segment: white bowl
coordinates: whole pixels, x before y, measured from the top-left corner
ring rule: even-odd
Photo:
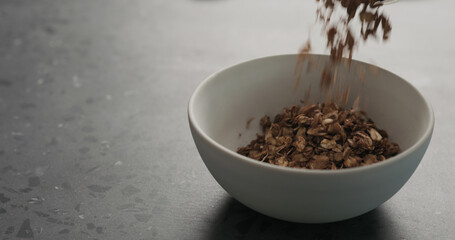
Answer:
[[[396,156],[379,163],[356,168],[337,170],[318,170],[296,169],[277,166],[251,159],[236,153],[237,147],[244,146],[260,132],[258,120],[266,114],[273,117],[285,107],[299,104],[308,86],[313,85],[311,97],[315,101],[322,101],[324,97],[320,96],[318,87],[321,71],[321,67],[309,72],[304,71],[301,85],[294,91],[296,55],[281,55],[261,58],[245,62],[229,67],[214,74],[203,81],[194,92],[189,102],[188,114],[191,131],[198,150],[207,168],[219,184],[233,197],[248,207],[271,217],[294,222],[315,223],[333,222],[350,218],[363,214],[377,207],[389,199],[408,181],[420,162],[427,148],[431,138],[434,124],[434,116],[431,106],[411,84],[394,74],[379,68],[374,71],[367,71],[367,80],[363,86],[357,78],[359,69],[374,69],[374,66],[354,60],[349,70],[343,67],[338,74],[351,80],[351,93],[359,92],[363,88],[363,104],[368,116],[374,120],[378,127],[386,130],[389,134],[391,141],[397,142],[403,151]],[[329,56],[313,55],[313,60],[328,61]],[[246,120],[255,117],[250,127],[246,130]]]

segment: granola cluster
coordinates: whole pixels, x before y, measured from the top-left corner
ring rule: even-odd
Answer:
[[[238,148],[237,153],[267,163],[288,167],[312,169],[336,169],[349,168],[367,165],[382,161],[395,155],[400,151],[399,146],[395,143],[389,142],[387,133],[383,130],[377,128],[372,120],[366,117],[364,112],[341,108],[335,103],[320,103],[302,107],[294,106],[284,109],[282,114],[277,114],[272,122],[266,114],[260,121],[264,135],[260,135],[247,146]]]

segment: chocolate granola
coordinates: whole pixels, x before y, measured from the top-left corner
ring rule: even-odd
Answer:
[[[341,169],[369,165],[386,159],[396,155],[400,150],[398,144],[389,141],[388,135],[384,130],[377,128],[374,122],[366,116],[365,112],[342,108],[333,102],[328,104],[322,103],[309,105],[302,107],[294,106],[284,109],[282,114],[277,114],[272,122],[267,114],[260,121],[264,135],[257,135],[257,139],[253,140],[247,146],[238,148],[237,152],[243,155],[259,161],[281,166],[297,168],[316,169]]]

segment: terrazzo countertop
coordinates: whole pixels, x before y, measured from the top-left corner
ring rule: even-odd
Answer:
[[[314,22],[315,1],[291,0],[252,0],[246,1],[224,0],[160,0],[104,1],[96,0],[60,1],[2,0],[0,4],[0,239],[280,239],[453,239],[455,235],[455,166],[454,162],[455,80],[455,23],[452,19],[455,2],[448,0],[402,0],[385,8],[393,26],[391,40],[384,44],[373,43],[359,47],[353,58],[379,65],[405,78],[418,88],[434,107],[436,122],[432,141],[422,162],[408,183],[391,199],[376,209],[357,218],[331,224],[301,224],[285,222],[264,216],[242,205],[227,194],[211,176],[201,160],[190,134],[186,110],[189,97],[200,82],[211,73],[234,63],[262,56],[296,52],[306,39],[307,30]],[[314,51],[323,53],[322,46]],[[312,38],[321,42],[317,34]]]

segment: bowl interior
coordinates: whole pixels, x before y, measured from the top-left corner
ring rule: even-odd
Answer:
[[[284,108],[294,105],[303,105],[299,102],[304,98],[305,92],[310,88],[310,101],[315,102],[324,101],[325,95],[320,93],[319,84],[323,63],[329,60],[327,56],[313,55],[313,60],[319,62],[311,72],[304,71],[298,88],[294,88],[296,78],[294,71],[296,60],[296,55],[280,55],[253,60],[236,65],[223,70],[211,76],[202,83],[193,96],[190,102],[190,112],[195,123],[204,134],[219,144],[233,151],[255,138],[255,134],[260,132],[259,120],[266,114],[272,118]],[[341,65],[338,74],[342,88],[349,84],[351,94],[347,105],[351,107],[356,95],[361,94],[361,108],[366,111],[368,116],[373,119],[379,128],[385,129],[389,134],[391,140],[398,143],[403,151],[414,145],[431,126],[431,119],[432,113],[429,105],[415,88],[403,79],[387,71],[362,62],[352,61],[351,66]],[[366,80],[362,83],[359,79],[359,73],[366,74]],[[253,118],[248,129],[247,120]],[[303,69],[308,68],[304,64]]]

